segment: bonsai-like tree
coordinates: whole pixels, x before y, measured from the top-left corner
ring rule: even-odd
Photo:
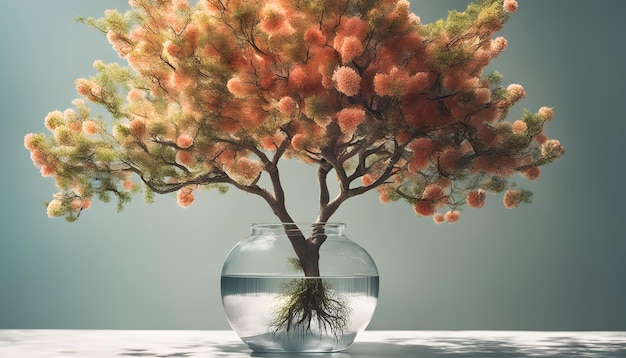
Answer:
[[[194,191],[204,188],[225,189],[230,186],[263,198],[279,220],[287,225],[294,222],[286,206],[279,164],[283,158],[299,160],[317,167],[320,210],[315,222],[327,222],[344,201],[376,189],[383,203],[404,199],[419,216],[432,216],[437,223],[458,221],[460,206],[483,207],[487,192],[504,193],[504,206],[511,209],[531,200],[531,192],[513,187],[510,179],[516,172],[531,180],[538,178],[541,167],[565,153],[558,140],[548,138],[542,128],[553,116],[552,108],[542,107],[535,113],[524,110],[519,119],[506,121],[509,109],[526,95],[521,84],[502,86],[499,72],[485,73],[486,66],[508,46],[505,37],[494,37],[517,7],[516,0],[478,0],[463,12],[451,11],[447,19],[424,25],[410,10],[407,0],[203,0],[192,6],[187,0],[130,0],[131,10],[124,14],[110,9],[101,19],[78,19],[104,32],[113,48],[129,65],[94,63],[97,75],[74,81],[81,98],[73,101],[74,108],[49,113],[44,123],[53,136],[27,134],[25,144],[42,175],[53,177],[60,191],[47,206],[48,216],[76,220],[96,196],[105,202],[116,196],[120,210],[135,192],[142,191],[149,202],[154,194],[177,193],[178,204],[187,208],[194,200]],[[291,234],[290,240],[305,277],[319,277],[318,253],[325,236]],[[283,322],[289,326],[310,317],[316,306],[311,304]],[[89,113],[88,101],[104,107],[112,120]],[[338,194],[331,198],[329,186],[336,181]]]

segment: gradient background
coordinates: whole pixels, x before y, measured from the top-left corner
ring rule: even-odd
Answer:
[[[582,0],[521,1],[519,12],[512,17],[501,34],[509,40],[509,49],[491,66],[504,74],[504,84],[521,83],[529,95],[510,114],[518,117],[523,107],[535,112],[542,105],[555,107],[555,117],[546,130],[566,146],[567,155],[542,171],[542,177],[534,183],[518,182],[535,192],[534,203],[515,210],[504,209],[499,196],[490,196],[484,210],[464,209],[460,223],[437,226],[430,219],[418,218],[405,203],[381,205],[374,193],[349,200],[333,219],[348,223],[348,235],[367,249],[377,262],[382,279],[379,306],[369,329],[626,330],[626,231],[624,227],[624,157],[626,82],[624,43],[626,2],[621,0],[586,1]],[[228,328],[219,296],[219,276],[223,258],[235,243],[247,236],[251,222],[276,221],[260,198],[232,190],[225,196],[210,192],[199,195],[191,209],[178,208],[174,195],[157,197],[154,205],[146,205],[139,196],[119,215],[114,205],[97,202],[74,224],[49,219],[42,204],[56,191],[52,179],[40,177],[22,144],[25,133],[46,131],[42,120],[49,111],[68,108],[75,95],[73,79],[93,74],[93,60],[118,61],[103,35],[71,20],[78,15],[99,17],[106,8],[127,9],[126,0],[60,0],[2,1],[0,8],[1,87],[0,152],[0,328],[224,329]],[[282,169],[293,218],[310,222],[316,215],[314,171],[305,165],[285,162]],[[464,9],[468,1],[412,1],[412,9],[427,23],[447,15],[448,8]]]

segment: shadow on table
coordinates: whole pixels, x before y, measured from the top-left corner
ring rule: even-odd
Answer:
[[[626,349],[623,345],[594,349],[588,346],[580,345],[570,341],[563,347],[556,341],[552,342],[553,345],[546,349],[534,349],[529,346],[521,346],[495,340],[477,340],[435,339],[430,343],[418,344],[408,343],[402,340],[388,340],[384,342],[356,342],[345,351],[330,353],[299,353],[297,357],[326,358],[379,358],[383,357],[406,358],[443,358],[447,357],[464,358],[485,357],[489,358],[552,357],[583,357],[611,358],[626,357]],[[295,356],[291,353],[263,353],[253,352],[243,343],[231,344],[212,345],[215,350],[211,352],[211,357],[217,358],[236,357],[282,358],[290,358]],[[192,347],[186,347],[189,349],[169,354],[157,354],[144,349],[127,350],[119,355],[130,357],[197,357]]]
[[[353,358],[366,358],[383,357],[406,358],[434,358],[453,357],[457,358],[482,357],[491,357],[506,358],[513,357],[520,358],[520,352],[502,347],[484,347],[473,352],[453,351],[429,345],[410,344],[388,341],[390,342],[358,342],[352,345],[346,352]]]
[[[514,339],[505,335],[501,337],[495,336],[463,336],[425,337],[419,340],[393,339],[387,339],[381,342],[355,342],[346,352],[353,358],[387,357],[402,358],[440,358],[449,357],[462,358],[479,357],[496,358],[544,357],[557,358],[567,357],[612,358],[626,358],[626,341],[620,340],[610,336],[602,337],[588,337],[584,340],[565,335],[554,334],[550,337],[537,338],[532,336],[525,339]]]
[[[457,334],[453,332],[445,332],[438,335],[431,335],[409,338],[387,338],[378,342],[356,342],[345,351],[332,353],[298,354],[297,357],[328,358],[379,358],[383,357],[406,358],[443,358],[447,357],[464,358],[484,357],[489,358],[554,357],[621,358],[626,357],[626,343],[621,335],[599,334],[588,336],[583,334],[571,335],[558,333],[536,336],[531,333],[501,333],[495,334],[462,332]],[[290,358],[295,356],[289,353],[253,353],[244,343],[230,343],[228,344],[214,344],[211,356],[216,358],[233,357]],[[193,353],[194,349],[203,347],[201,343],[194,347],[186,347],[177,353],[166,355],[154,355],[158,357],[196,357]],[[143,352],[126,352],[125,356],[150,356]]]

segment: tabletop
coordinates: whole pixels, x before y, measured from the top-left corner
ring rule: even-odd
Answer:
[[[602,358],[626,357],[626,332],[598,332],[506,331],[366,331],[357,336],[354,344],[344,351],[335,353],[301,355],[323,358],[397,357],[401,358],[482,357],[594,357]],[[294,354],[264,354],[251,352],[232,331],[177,331],[93,330],[0,330],[0,357],[94,357],[264,357],[292,357]]]

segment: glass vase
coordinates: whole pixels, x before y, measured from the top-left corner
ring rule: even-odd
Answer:
[[[221,296],[226,315],[231,327],[252,350],[258,352],[331,352],[344,350],[353,342],[357,334],[365,329],[373,316],[377,302],[379,283],[378,271],[372,258],[365,249],[345,236],[345,225],[340,223],[310,224],[252,224],[249,238],[239,242],[226,257],[221,274]],[[292,242],[305,239],[324,240],[319,249],[319,276],[309,277],[305,276]]]

